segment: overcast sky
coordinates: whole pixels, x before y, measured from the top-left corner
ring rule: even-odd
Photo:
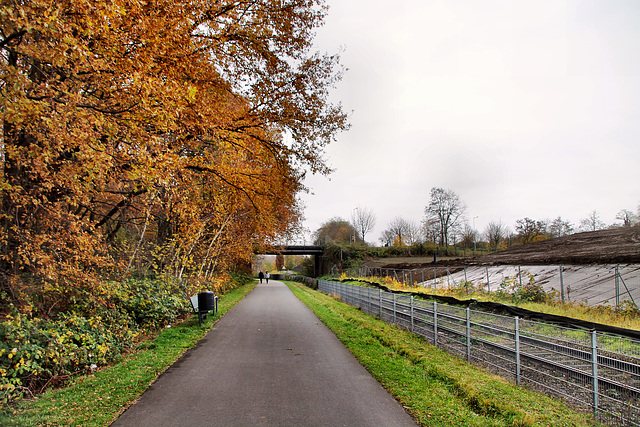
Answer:
[[[454,190],[466,204],[468,219],[481,233],[490,221],[499,221],[513,229],[516,218],[553,219],[559,216],[576,224],[595,209],[605,223],[611,224],[620,209],[638,210],[640,195],[640,0],[605,0],[398,0],[394,2],[371,0],[330,0],[326,25],[317,32],[317,49],[333,54],[342,48],[341,61],[348,71],[330,98],[350,112],[351,131],[340,134],[337,142],[327,148],[326,158],[335,171],[329,178],[315,176],[306,180],[313,194],[302,196],[308,230],[315,231],[323,221],[336,216],[348,219],[358,205],[373,211],[378,223],[366,240],[374,244],[395,216],[421,223],[432,186]]]

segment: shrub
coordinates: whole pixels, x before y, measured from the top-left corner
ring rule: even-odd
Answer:
[[[513,296],[514,300],[518,301],[537,302],[541,303],[546,302],[548,298],[547,294],[542,285],[534,282],[529,282],[518,289]]]
[[[551,292],[547,292],[541,284],[536,282],[534,275],[528,272],[524,272],[522,273],[528,275],[528,279],[522,282],[517,276],[509,277],[505,277],[504,281],[500,284],[500,287],[496,293],[497,296],[502,299],[511,300],[516,304],[523,301],[530,302],[538,302],[543,303],[552,300],[555,295]]]
[[[20,397],[26,393],[33,395],[47,386],[57,384],[67,379],[70,375],[104,365],[118,356],[132,345],[136,336],[136,329],[126,316],[110,314],[106,317],[96,316],[88,318],[68,313],[60,314],[56,320],[30,319],[23,315],[15,313],[0,323],[0,402],[5,403]]]
[[[138,336],[173,322],[190,310],[185,286],[163,280],[128,280],[121,283],[107,283],[97,292],[92,301],[77,302],[72,305],[74,311],[59,313],[52,319],[33,318],[15,311],[0,322],[0,402],[4,404],[27,394],[36,394],[48,386],[62,383],[73,374],[90,371],[111,362],[133,347]]]
[[[187,291],[185,285],[175,284],[168,281],[144,279],[142,280],[128,280],[120,284],[116,284],[113,296],[113,306],[118,307],[130,316],[140,328],[147,330],[153,330],[176,321],[179,316],[184,314],[188,311]]]

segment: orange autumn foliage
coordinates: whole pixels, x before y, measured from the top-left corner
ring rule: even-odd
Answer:
[[[310,52],[314,27],[321,25],[325,12],[322,0],[198,1],[105,1],[62,0],[2,1],[0,8],[0,78],[2,137],[0,148],[0,290],[4,309],[10,304],[50,316],[69,307],[76,298],[93,298],[105,278],[133,272],[169,274],[180,279],[211,279],[252,254],[255,248],[295,232],[301,213],[295,195],[303,190],[304,173],[329,173],[322,157],[323,147],[348,125],[341,107],[327,102],[327,91],[340,77],[338,58]]]

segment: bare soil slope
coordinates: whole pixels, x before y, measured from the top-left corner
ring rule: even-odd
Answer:
[[[472,258],[443,261],[438,261],[438,265],[515,265],[610,264],[640,264],[640,226],[633,226],[590,232],[577,233],[572,235],[514,247],[495,253]],[[432,266],[434,264],[421,262],[412,263],[403,258],[402,262],[389,261],[385,268],[419,268],[425,266]]]
[[[585,232],[515,247],[502,251],[473,259],[471,263],[492,264],[530,264],[534,265],[549,264],[595,264],[640,263],[640,226],[624,227],[593,232]]]

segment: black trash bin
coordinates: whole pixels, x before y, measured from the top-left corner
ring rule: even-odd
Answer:
[[[206,313],[210,311],[215,311],[215,297],[213,292],[209,291],[203,291],[198,294],[198,311]]]

